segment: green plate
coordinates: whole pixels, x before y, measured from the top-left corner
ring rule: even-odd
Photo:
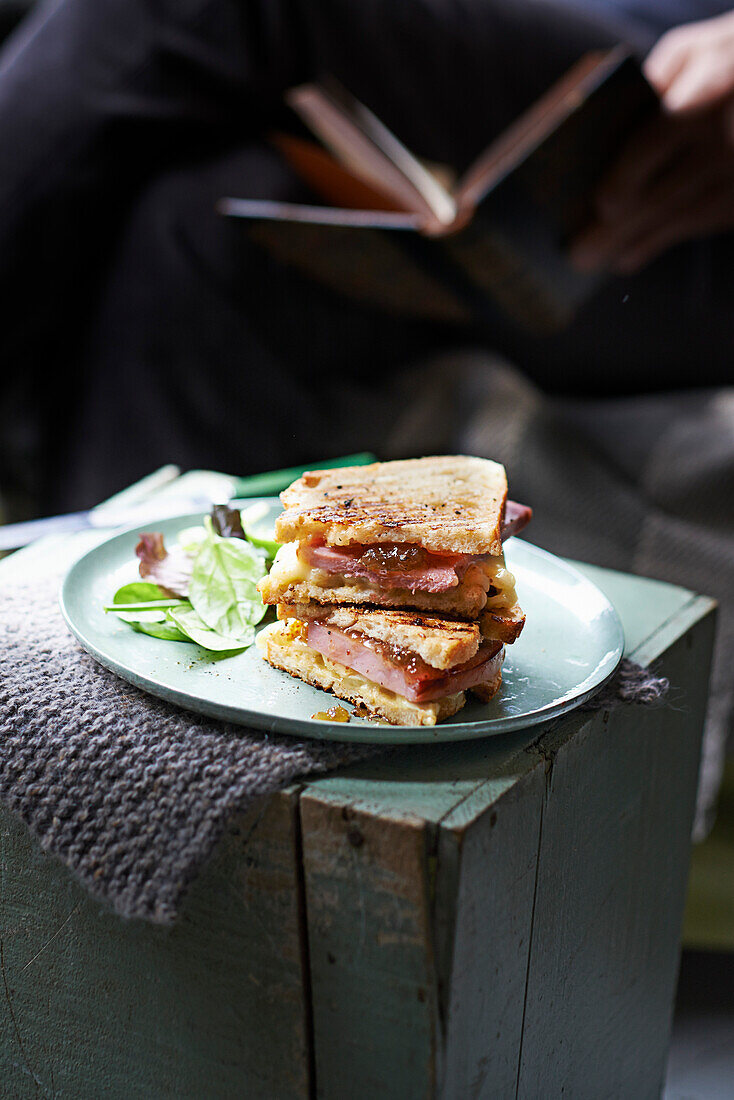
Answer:
[[[209,716],[268,731],[322,739],[398,743],[463,740],[508,732],[553,718],[583,703],[614,673],[623,653],[623,632],[617,613],[602,592],[571,565],[515,537],[506,544],[507,567],[515,574],[520,601],[528,620],[519,641],[507,647],[502,689],[488,705],[470,698],[459,714],[435,727],[402,728],[355,718],[348,723],[328,723],[310,717],[334,704],[334,697],[267,665],[255,646],[239,654],[224,657],[208,654],[192,643],[174,643],[139,634],[103,609],[119,586],[137,578],[137,528],[109,538],[79,559],[66,575],[61,594],[61,608],[68,625],[83,647],[100,663],[134,685],[175,704]],[[145,529],[161,531],[170,545],[180,529],[202,522],[200,513],[148,524]],[[267,499],[273,520],[281,508],[277,499]]]

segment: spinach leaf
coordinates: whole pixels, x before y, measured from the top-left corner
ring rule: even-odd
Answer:
[[[255,634],[254,627],[249,627],[247,633],[243,631],[238,638],[229,637],[209,628],[195,609],[188,607],[177,609],[170,609],[169,614],[170,621],[190,640],[208,650],[220,652],[232,651],[247,648],[254,640]]]
[[[266,611],[256,586],[257,581],[266,574],[265,555],[241,539],[219,537],[214,532],[210,520],[206,520],[208,538],[203,542],[195,561],[190,583],[189,598],[195,610],[208,628],[230,639],[250,638],[245,644],[251,644],[252,627],[262,619]]]
[[[112,604],[104,608],[127,622],[138,632],[162,639],[176,641],[191,641],[210,651],[225,653],[245,649],[254,641],[256,625],[267,612],[255,585],[266,572],[266,550],[274,544],[269,540],[254,538],[252,544],[236,533],[237,522],[230,517],[232,534],[222,537],[216,533],[211,519],[206,519],[203,528],[188,528],[184,533],[185,551],[179,548],[170,555],[166,552],[161,535],[142,536],[136,552],[141,559],[141,572],[154,573],[163,569],[160,578],[166,586],[145,580],[126,584],[115,593]],[[167,567],[173,556],[177,566],[186,561],[185,577],[171,590],[174,579]]]
[[[160,609],[166,609],[170,607],[175,607],[188,602],[178,598],[166,598],[158,600],[151,600],[143,602],[119,603],[105,606],[103,610],[116,612],[149,611]]]
[[[201,525],[184,528],[178,535],[178,540],[179,547],[193,558],[199,550],[201,543],[206,539],[206,529]]]
[[[242,510],[240,514],[242,526],[246,537],[252,545],[264,549],[269,559],[273,560],[281,544],[272,537],[272,523],[264,524],[263,522],[269,511],[268,506],[262,503],[256,503]]]
[[[282,544],[274,540],[260,537],[255,535],[249,530],[245,536],[254,547],[265,549],[268,559],[274,559]]]
[[[132,622],[131,625],[135,631],[141,633],[165,640],[176,641],[190,641],[189,637],[180,630],[172,621],[167,620],[163,622]]]
[[[117,590],[113,598],[113,603],[135,603],[169,598],[160,586],[150,582],[140,581],[126,584]]]
[[[156,584],[148,582],[133,582],[123,586],[113,595],[113,604],[105,607],[105,611],[114,611],[120,619],[129,623],[162,623],[167,619],[167,608],[183,603],[180,599],[172,599]],[[124,609],[120,608],[116,605],[123,605]]]

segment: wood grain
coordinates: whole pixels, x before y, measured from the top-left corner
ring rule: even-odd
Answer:
[[[523,1022],[523,1010],[532,922],[544,780],[543,768],[529,765],[524,775],[471,819],[458,808],[442,824],[439,831],[435,924],[442,1027],[440,1050],[440,1096],[446,1100],[475,1100],[514,1095]]]
[[[712,602],[678,589],[675,611],[670,586],[632,585],[636,614],[646,594],[646,617],[633,617],[634,656],[652,662],[671,678],[671,707],[574,714],[540,731],[465,746],[413,747],[306,784],[302,806],[315,1022],[316,1078],[320,1097],[423,1096],[457,1097],[654,1096],[659,1088],[667,1050],[713,628]],[[392,917],[387,900],[397,877],[410,887],[411,956],[381,954],[377,945]],[[411,1009],[408,991],[418,972],[427,984],[429,1009]],[[350,820],[359,821],[359,834],[375,838],[368,848],[349,854],[346,837]],[[369,951],[349,954],[363,939],[365,914]],[[428,1063],[417,1057],[422,1042]],[[425,896],[432,900],[427,924]]]
[[[296,857],[297,793],[289,790],[237,821],[220,845],[214,859],[193,888],[181,919],[169,930],[119,918],[93,902],[58,862],[41,852],[24,827],[3,810],[0,814],[1,867],[0,934],[2,945],[0,991],[0,1096],[96,1097],[194,1100],[226,1098],[301,1098],[309,1095],[309,1058]]]
[[[301,797],[303,851],[311,967],[317,1095],[327,1097],[421,1097],[435,1094],[435,1055],[437,1000],[433,955],[429,877],[432,834],[424,821],[407,817],[386,822],[366,812],[336,806],[312,793]]]
[[[571,722],[544,739],[541,746],[551,762],[543,808],[541,844],[517,1096],[528,1099],[547,1094],[589,1097],[659,1097],[663,1083],[678,959],[709,662],[713,637],[713,616],[708,615],[662,654],[659,670],[671,679],[671,706],[650,710],[623,708],[596,715],[591,723]],[[657,656],[654,643],[648,641],[648,652]],[[666,645],[665,631],[660,631],[659,644]]]

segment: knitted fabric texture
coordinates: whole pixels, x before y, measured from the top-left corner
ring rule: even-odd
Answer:
[[[210,854],[229,820],[257,799],[286,786],[297,777],[327,770],[365,756],[371,749],[332,743],[280,738],[191,714],[147,695],[108,672],[82,651],[67,629],[58,608],[58,580],[0,590],[0,799],[23,819],[45,849],[58,856],[96,897],[107,902],[120,914],[166,924],[175,917],[185,891]]]
[[[598,693],[581,708],[588,710],[611,709],[621,705],[633,703],[646,706],[654,706],[664,701],[669,689],[669,682],[667,678],[656,676],[653,671],[627,659],[623,659],[616,673]]]
[[[103,668],[81,649],[67,629],[58,608],[58,577],[35,584],[0,588],[0,799],[21,817],[45,849],[61,859],[95,897],[111,905],[121,915],[168,925],[174,920],[187,888],[208,858],[230,819],[255,801],[308,774],[325,771],[375,753],[375,747],[280,738],[194,715],[142,693]],[[618,701],[650,700],[648,678],[624,673],[619,686],[614,680],[590,707],[607,707]]]

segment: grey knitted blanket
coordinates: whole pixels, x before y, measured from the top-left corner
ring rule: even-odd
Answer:
[[[275,737],[191,714],[147,695],[108,672],[82,651],[66,627],[58,608],[59,577],[32,586],[0,587],[0,799],[23,819],[45,849],[60,857],[94,896],[111,904],[118,913],[169,924],[175,917],[185,891],[210,854],[229,820],[258,798],[285,787],[297,777],[327,770],[365,756],[370,748]]]
[[[46,850],[61,858],[94,896],[110,904],[119,914],[165,924],[173,921],[189,884],[206,861],[229,820],[257,799],[284,787],[298,777],[327,770],[378,751],[370,747],[279,738],[193,715],[141,692],[101,667],[77,645],[61,617],[57,599],[59,577],[31,585],[0,587],[0,799],[21,817]],[[667,686],[627,663],[596,705],[606,707],[619,702],[655,702]]]

